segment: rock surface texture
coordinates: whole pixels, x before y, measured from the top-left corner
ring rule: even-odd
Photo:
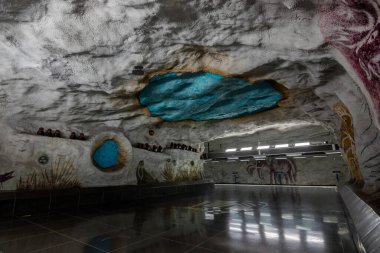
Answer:
[[[340,140],[341,119],[334,109],[338,102],[348,107],[352,120],[356,155],[364,183],[363,190],[368,193],[376,192],[380,187],[380,135],[379,131],[380,111],[380,83],[379,0],[339,0],[335,1],[301,0],[185,0],[128,0],[68,1],[60,0],[10,1],[0,0],[0,111],[1,115],[0,150],[0,175],[15,170],[15,177],[3,183],[3,189],[14,189],[16,181],[30,168],[43,168],[35,160],[40,149],[50,157],[73,156],[78,160],[78,177],[82,185],[102,185],[125,184],[136,181],[123,176],[127,169],[106,174],[90,166],[91,141],[103,132],[115,131],[124,135],[132,144],[145,143],[164,146],[173,141],[201,147],[203,142],[218,138],[243,135],[269,129],[291,129],[295,127],[321,126],[335,134],[335,140]],[[273,80],[284,86],[284,98],[275,109],[236,119],[170,122],[151,116],[147,108],[139,104],[139,93],[154,75],[172,72],[195,72],[206,71],[229,77],[237,77],[253,83],[259,80]],[[34,136],[39,127],[59,129],[65,139],[72,132],[84,132],[88,139],[83,141]],[[141,159],[135,157],[127,167],[142,171]],[[172,154],[156,154],[164,167],[166,159],[175,159]],[[202,166],[199,157],[191,158],[186,157],[180,161],[193,161],[193,167]]]

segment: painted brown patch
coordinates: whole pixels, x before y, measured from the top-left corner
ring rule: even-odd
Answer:
[[[363,177],[361,173],[359,163],[356,154],[355,139],[354,132],[354,128],[353,124],[352,117],[348,109],[343,102],[337,102],[334,107],[335,112],[340,116],[341,120],[341,146],[344,152],[345,158],[348,164],[350,175],[350,181],[360,186],[362,186],[364,183]]]

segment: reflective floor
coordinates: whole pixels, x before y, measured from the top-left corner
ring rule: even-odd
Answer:
[[[307,187],[255,186],[217,185],[214,192],[204,196],[161,202],[148,202],[138,207],[110,208],[78,212],[53,213],[19,217],[12,220],[1,219],[0,224],[0,253],[44,252],[65,253],[83,252],[87,253],[98,252],[189,252],[193,253],[204,252],[221,252],[296,253],[300,252],[307,253],[356,253],[343,210],[335,188]]]

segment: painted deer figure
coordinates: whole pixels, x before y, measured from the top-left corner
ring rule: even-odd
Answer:
[[[286,159],[280,159],[268,158],[264,161],[257,161],[255,165],[250,165],[246,168],[248,173],[252,176],[254,172],[257,168],[258,177],[261,179],[265,179],[263,177],[262,170],[268,170],[270,177],[270,184],[281,184],[281,179],[279,178],[283,175],[287,184],[292,183],[296,183],[296,167],[292,160]]]

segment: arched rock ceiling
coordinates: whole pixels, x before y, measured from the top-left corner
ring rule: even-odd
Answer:
[[[65,132],[75,130],[90,134],[111,128],[121,128],[132,142],[164,142],[174,140],[194,142],[253,132],[270,127],[287,128],[294,126],[320,125],[338,134],[340,121],[331,108],[340,100],[346,104],[354,118],[356,128],[358,139],[363,165],[369,162],[376,164],[372,157],[376,155],[378,130],[375,125],[377,112],[376,97],[370,93],[378,91],[378,79],[366,79],[365,71],[356,71],[355,67],[360,66],[347,56],[353,49],[339,47],[335,37],[331,37],[331,17],[342,5],[347,11],[357,8],[353,1],[283,0],[260,1],[240,0],[114,0],[84,1],[43,0],[21,1],[0,1],[0,102],[1,124],[8,126],[13,132],[34,133],[40,126],[60,129]],[[157,73],[163,73],[172,71],[207,71],[248,80],[271,79],[287,87],[288,99],[282,102],[280,108],[235,120],[169,123],[150,116],[147,110],[137,103],[138,92],[147,84],[147,79]],[[373,22],[360,18],[361,25],[375,27],[378,22],[378,5],[375,0],[366,0]],[[372,72],[377,70],[376,54],[371,51],[371,58],[366,62]],[[145,76],[131,74],[135,65],[144,66]],[[365,176],[370,187],[374,187],[376,178],[370,178],[371,173],[369,168]],[[154,138],[147,135],[148,128],[156,129]],[[370,28],[365,34],[371,33],[374,41],[379,40]],[[2,135],[9,134],[4,126]],[[360,56],[369,52],[362,49]]]

